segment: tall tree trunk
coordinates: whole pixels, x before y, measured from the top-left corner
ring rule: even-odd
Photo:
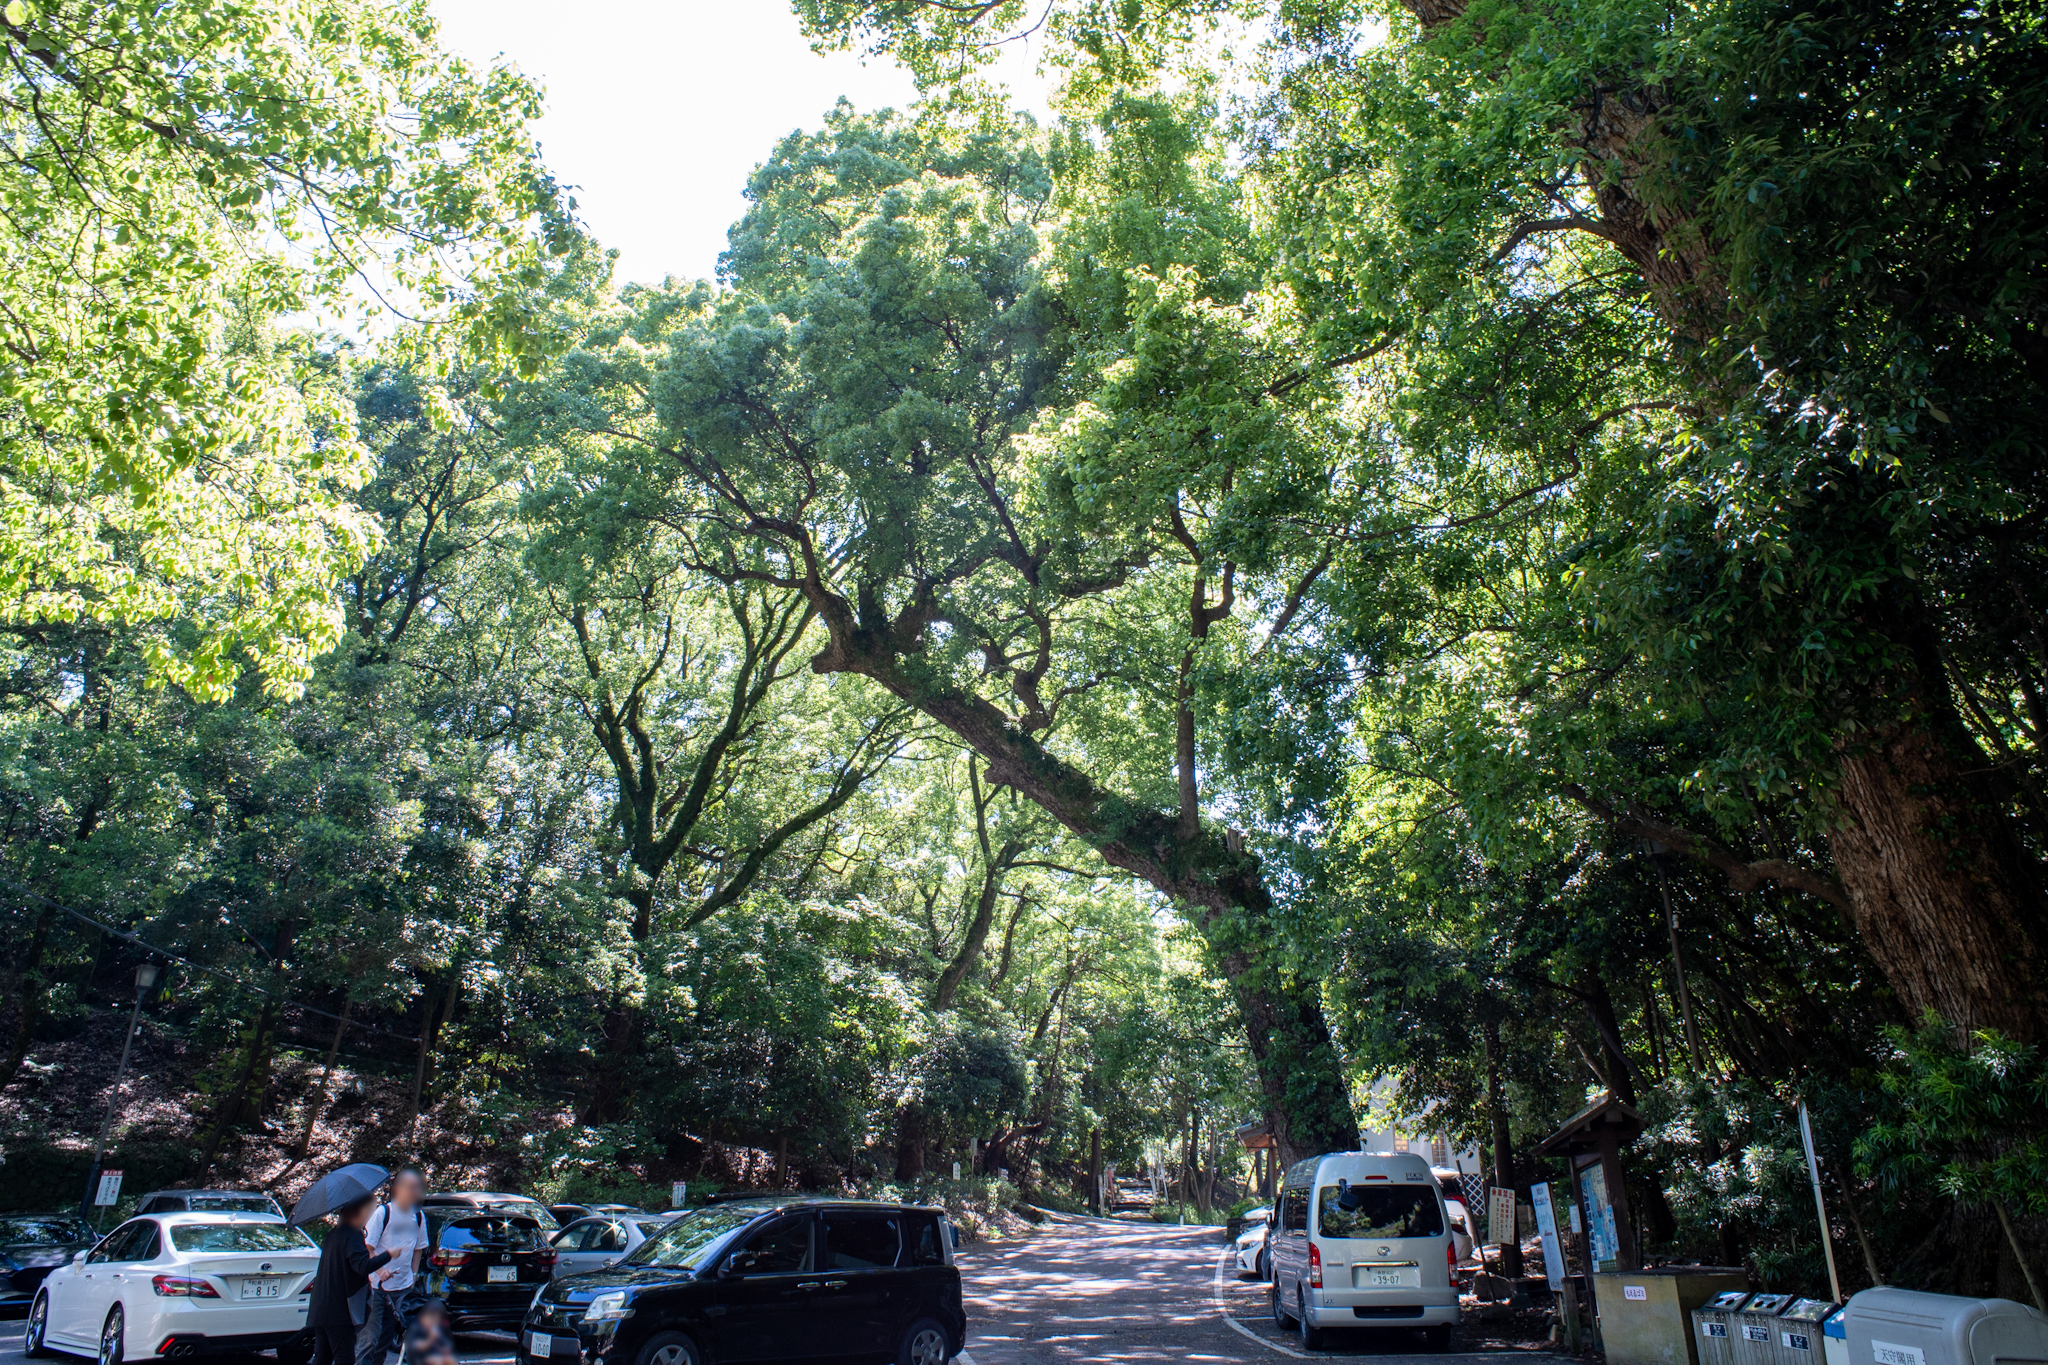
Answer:
[[[1483,1055],[1493,1154],[1493,1185],[1499,1188],[1517,1188],[1517,1184],[1501,1067],[1502,1048],[1498,1021],[1489,1019],[1482,1026]],[[1501,1242],[1500,1275],[1507,1277],[1519,1277],[1523,1272],[1520,1239],[1511,1228],[1508,1237]]]
[[[1840,800],[1848,821],[1830,835],[1830,846],[1841,879],[1851,898],[1858,931],[1903,1005],[1916,1020],[1929,1010],[1959,1029],[1996,1029],[2026,1044],[2048,1039],[2048,918],[2037,869],[2017,843],[1986,770],[1993,768],[1942,704],[1915,700],[1912,715],[1890,726],[1862,733],[1842,748]]]
[[[296,1148],[297,1157],[303,1161],[309,1153],[311,1140],[318,1121],[326,1106],[329,1086],[341,1042],[344,1035],[352,1008],[352,996],[345,998],[318,1082],[308,1097],[305,1123]]]
[[[267,1064],[268,1045],[274,1018],[274,1005],[267,1000],[259,1011],[234,1082],[220,1103],[208,1135],[199,1167],[199,1179],[203,1182],[212,1169],[228,1132],[240,1120],[252,1082],[260,1065]]]
[[[1609,1086],[1620,1101],[1632,1107],[1638,1102],[1631,1065],[1623,1048],[1618,1017],[1605,978],[1597,972],[1588,972],[1582,980],[1583,995],[1598,1035],[1598,1044],[1605,1062],[1603,1069]]]
[[[41,969],[55,912],[48,904],[43,904],[37,917],[28,946],[14,976],[16,988],[16,1015],[14,1033],[4,1065],[0,1070],[0,1092],[4,1092],[24,1063],[48,988]]]
[[[961,985],[980,957],[993,923],[995,906],[1003,878],[1023,850],[1023,842],[1014,838],[1005,840],[999,848],[992,848],[987,823],[988,797],[984,796],[977,774],[975,757],[969,756],[969,777],[979,846],[983,861],[982,883],[960,948],[941,974],[935,988],[934,1009],[939,1012],[951,1011]]]

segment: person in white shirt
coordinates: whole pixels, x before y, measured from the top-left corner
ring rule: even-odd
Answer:
[[[358,1338],[357,1365],[385,1365],[389,1352],[399,1345],[425,1295],[417,1277],[428,1243],[428,1231],[420,1201],[424,1193],[424,1181],[418,1170],[402,1169],[392,1180],[388,1200],[371,1214],[364,1230],[370,1253],[389,1250],[392,1259],[371,1278],[368,1313]]]

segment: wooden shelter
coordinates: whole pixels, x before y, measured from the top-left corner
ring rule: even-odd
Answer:
[[[1580,1215],[1593,1272],[1641,1269],[1640,1242],[1629,1205],[1619,1151],[1645,1130],[1640,1115],[1609,1092],[1565,1121],[1559,1129],[1535,1148],[1534,1155],[1564,1158],[1572,1175],[1572,1190]],[[1599,1250],[1612,1250],[1612,1256],[1597,1255]]]

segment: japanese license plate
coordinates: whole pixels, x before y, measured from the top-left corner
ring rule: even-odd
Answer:
[[[553,1350],[553,1337],[549,1334],[531,1331],[528,1335],[528,1352],[530,1356],[546,1359],[551,1357]]]
[[[1419,1272],[1413,1268],[1396,1266],[1356,1266],[1354,1270],[1354,1287],[1371,1289],[1419,1286]]]
[[[487,1283],[516,1282],[518,1275],[517,1266],[493,1266],[487,1267]]]
[[[240,1287],[240,1299],[273,1299],[281,1296],[282,1280],[277,1278],[243,1278]]]

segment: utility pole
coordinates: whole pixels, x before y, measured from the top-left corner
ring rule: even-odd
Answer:
[[[81,1218],[90,1219],[107,1139],[132,1051],[132,1044],[138,1027],[140,1007],[149,989],[154,985],[158,969],[153,962],[146,961],[137,968],[135,976],[136,995],[114,1083],[110,1093],[106,1112],[96,1141],[85,1190],[81,1203]]]

